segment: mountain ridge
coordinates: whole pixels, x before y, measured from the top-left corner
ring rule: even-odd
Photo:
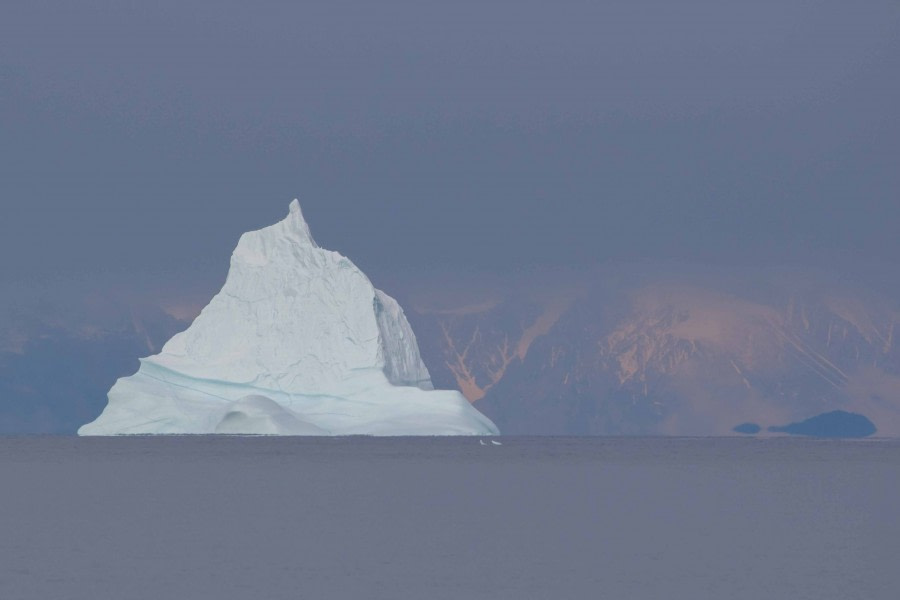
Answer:
[[[900,352],[893,338],[900,314],[886,298],[862,290],[811,279],[804,284],[771,276],[757,286],[745,280],[743,292],[718,279],[650,282],[636,278],[623,286],[620,280],[606,286],[600,277],[583,288],[542,334],[529,340],[527,355],[520,359],[509,349],[521,342],[532,323],[552,312],[552,303],[528,298],[520,289],[481,313],[417,312],[417,329],[429,332],[425,354],[434,377],[445,383],[450,375],[471,400],[508,432],[528,434],[629,434],[730,435],[735,426],[746,421],[773,424],[801,420],[832,409],[855,409],[876,421],[880,432],[900,435]]]

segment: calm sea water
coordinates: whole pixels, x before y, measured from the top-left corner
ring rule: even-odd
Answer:
[[[195,437],[92,439],[0,437],[0,598],[19,599],[524,599],[835,599],[900,597],[900,441],[841,442],[788,439],[544,438],[502,438],[503,446],[480,445],[478,439],[264,438]]]

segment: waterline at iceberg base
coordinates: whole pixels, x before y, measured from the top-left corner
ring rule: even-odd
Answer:
[[[375,287],[348,258],[317,246],[295,200],[286,219],[269,227],[243,234],[234,252],[225,284],[187,330],[174,336],[157,355],[143,359],[137,374],[118,380],[108,394],[109,401],[99,418],[79,428],[79,435],[167,434],[381,435],[477,435],[498,433],[496,426],[457,391],[434,391],[428,371],[422,361],[414,334],[398,302]]]

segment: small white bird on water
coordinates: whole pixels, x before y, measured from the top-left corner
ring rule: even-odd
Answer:
[[[480,445],[484,446],[486,445],[484,441],[484,440],[479,439],[479,441]]]
[[[502,445],[502,443],[498,441],[494,440],[491,440],[491,444],[499,446],[500,445]]]

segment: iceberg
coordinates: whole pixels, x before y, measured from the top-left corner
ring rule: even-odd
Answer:
[[[434,391],[413,332],[399,304],[373,284],[347,257],[316,245],[297,200],[292,201],[287,219],[260,230],[243,234],[234,251],[225,285],[185,331],[170,339],[159,354],[142,359],[138,373],[118,380],[108,394],[108,403],[99,418],[79,428],[78,435],[171,434],[363,435],[497,435],[496,425],[474,408],[459,391]]]

